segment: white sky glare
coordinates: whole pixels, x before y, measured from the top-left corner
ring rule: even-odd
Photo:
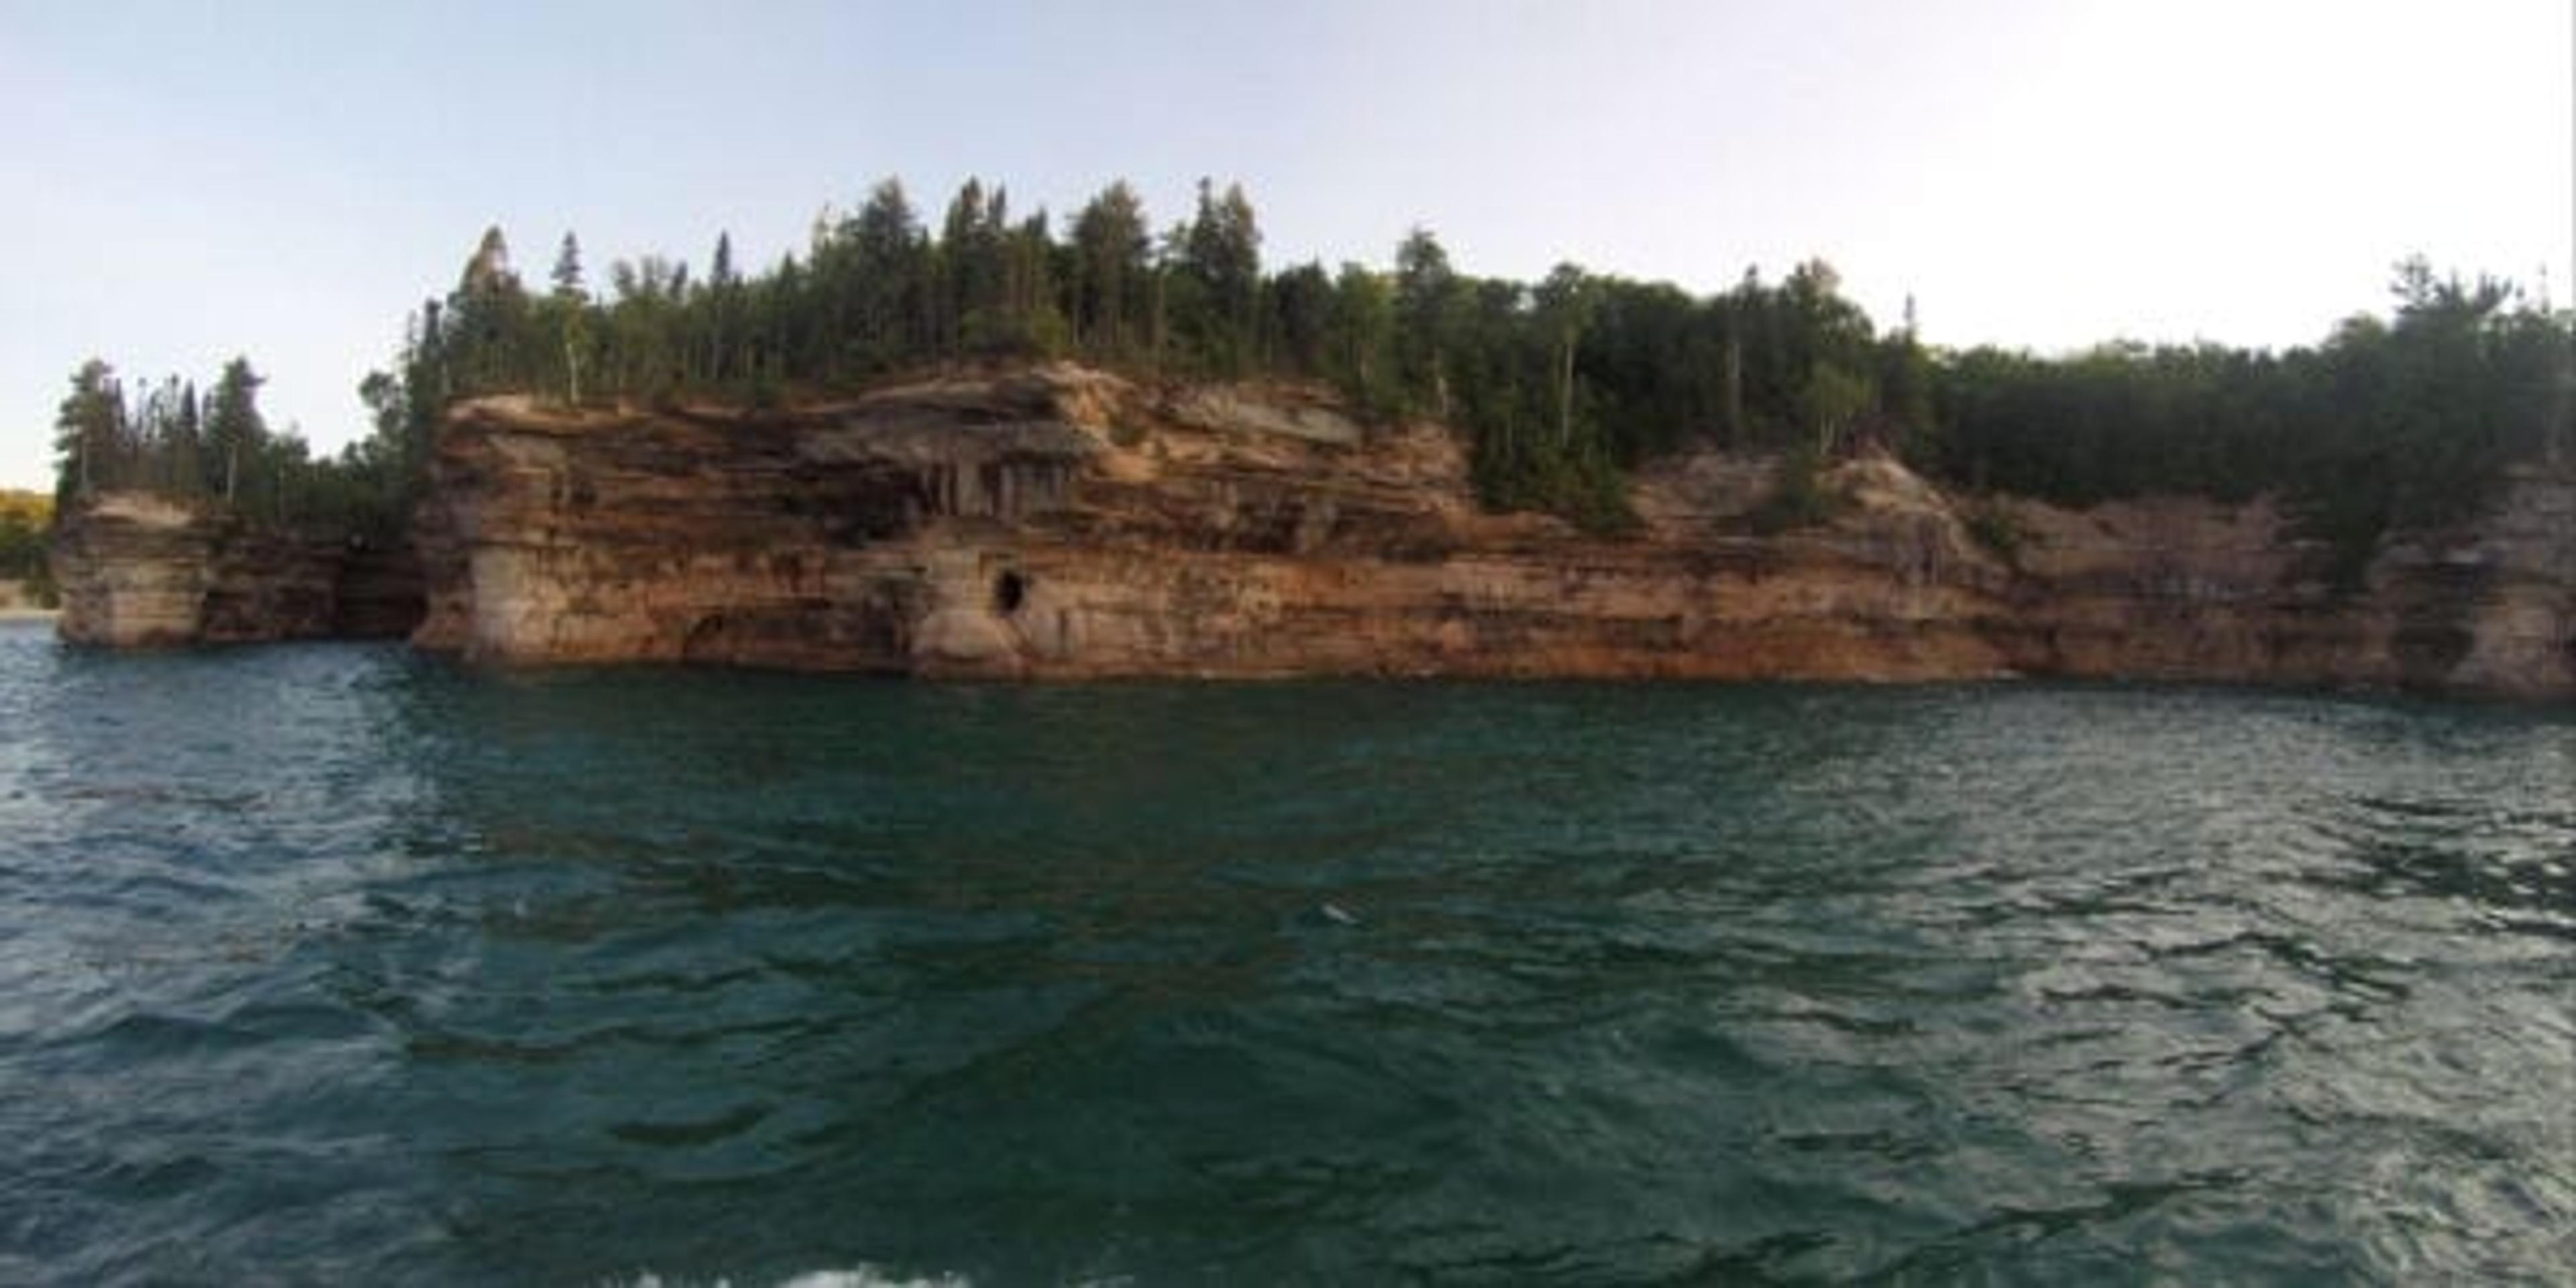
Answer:
[[[720,229],[750,266],[800,246],[816,211],[897,174],[931,217],[968,174],[1008,184],[1016,207],[1068,211],[1114,177],[1136,182],[1159,223],[1181,215],[1198,175],[1243,181],[1260,215],[1267,261],[1385,262],[1407,226],[1430,225],[1467,272],[1535,279],[1559,260],[1707,292],[1820,255],[1883,326],[1914,296],[1931,342],[2064,349],[2118,337],[2280,345],[2316,341],[2343,315],[2383,308],[2390,264],[2418,252],[2445,268],[2510,276],[2566,305],[2576,276],[2576,4],[2566,0],[2027,0],[1763,2],[1696,0],[843,4],[133,3],[0,0],[0,242],[16,252],[0,301],[0,486],[47,486],[52,417],[74,367],[95,354],[130,376],[210,378],[237,351],[270,376],[264,407],[332,451],[363,428],[355,383],[394,350],[407,309],[449,288],[484,226],[499,223],[534,277],[567,227],[580,234],[594,279],[613,258],[660,252],[701,264]]]

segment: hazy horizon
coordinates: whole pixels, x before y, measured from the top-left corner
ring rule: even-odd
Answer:
[[[1891,4],[1311,6],[949,7],[933,15],[783,3],[748,19],[686,4],[353,9],[286,3],[191,9],[20,4],[0,11],[0,167],[17,199],[0,212],[0,233],[29,252],[0,325],[0,486],[49,486],[52,418],[75,365],[102,356],[130,377],[210,379],[238,351],[267,375],[266,413],[331,452],[363,430],[358,378],[391,360],[407,309],[447,289],[487,224],[507,231],[523,275],[540,279],[564,230],[578,233],[595,284],[613,259],[658,253],[702,267],[719,231],[749,267],[801,248],[820,208],[853,206],[878,177],[901,177],[928,219],[970,174],[1062,217],[1113,178],[1135,183],[1158,227],[1183,215],[1199,176],[1243,183],[1261,216],[1265,264],[1386,262],[1408,226],[1433,227],[1465,272],[1536,280],[1558,261],[1708,293],[1821,256],[1883,327],[1914,297],[1928,342],[2062,350],[2122,338],[2278,347],[2320,340],[2340,317],[2384,308],[2391,263],[2421,253],[2441,269],[2509,276],[2564,307],[2576,277],[2576,34],[2569,5],[2488,0],[2450,5],[1989,4],[1959,13]]]

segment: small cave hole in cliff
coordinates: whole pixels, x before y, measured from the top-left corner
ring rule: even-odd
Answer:
[[[993,596],[995,609],[1005,615],[1016,613],[1024,604],[1028,588],[1028,581],[1023,574],[1014,569],[1002,572],[995,580]]]

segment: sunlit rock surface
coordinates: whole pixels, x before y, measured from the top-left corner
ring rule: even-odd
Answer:
[[[417,565],[405,551],[382,551],[336,539],[316,539],[270,531],[213,508],[192,506],[140,492],[109,492],[88,500],[68,513],[58,528],[51,555],[63,605],[56,627],[64,639],[77,643],[126,648],[257,642],[324,637],[403,637],[420,623],[421,582]]]
[[[1774,477],[1768,461],[1700,454],[1652,465],[1632,485],[1640,530],[1617,538],[1591,537],[1546,517],[1481,514],[1461,451],[1439,426],[1366,428],[1320,389],[1276,385],[1155,388],[1059,365],[925,380],[833,406],[764,414],[712,407],[570,415],[511,398],[463,404],[447,426],[418,530],[430,600],[417,643],[487,659],[540,662],[665,661],[992,677],[1407,675],[1927,680],[2029,674],[2303,684],[2405,685],[2539,696],[2576,694],[2576,475],[2519,469],[2478,523],[2386,542],[2358,591],[2338,591],[2319,572],[2326,562],[2272,507],[2165,498],[2070,511],[2017,500],[1994,505],[2025,536],[2006,556],[1971,535],[1968,506],[1883,458],[1844,463],[1825,482],[1844,501],[1827,523],[1764,536],[1753,519]],[[180,559],[134,574],[117,630],[151,629],[192,593]]]

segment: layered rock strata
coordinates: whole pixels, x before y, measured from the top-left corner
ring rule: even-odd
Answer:
[[[211,508],[194,507],[143,493],[100,494],[68,515],[57,531],[51,555],[63,605],[56,629],[68,641],[114,647],[161,647],[340,637],[403,637],[415,630],[421,618],[421,585],[417,564],[407,553],[275,532]]]
[[[1932,680],[2025,674],[2329,685],[2417,686],[2562,698],[2576,693],[2576,474],[2520,469],[2478,523],[2386,542],[2357,591],[2326,582],[2323,556],[2270,507],[2166,499],[2072,511],[2009,499],[1970,507],[1881,458],[1843,464],[1824,481],[1841,503],[1825,523],[1767,535],[1755,518],[1773,483],[1767,461],[1698,455],[1650,467],[1633,485],[1638,532],[1594,538],[1542,517],[1482,514],[1454,439],[1438,427],[1365,428],[1319,390],[1273,387],[1147,388],[1077,367],[1052,367],[931,379],[835,406],[762,414],[728,409],[562,414],[509,398],[461,405],[444,433],[418,531],[430,606],[415,642],[487,659],[533,662],[663,661],[993,677],[1412,675]]]

